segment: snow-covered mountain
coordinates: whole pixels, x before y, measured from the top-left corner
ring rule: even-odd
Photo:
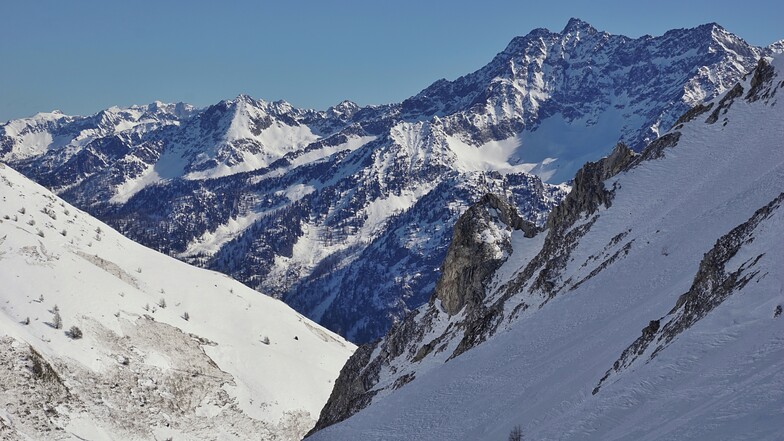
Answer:
[[[724,95],[694,107],[678,119],[674,127],[637,154],[621,144],[606,158],[588,163],[577,172],[571,192],[552,212],[542,232],[523,220],[503,195],[488,194],[459,218],[432,299],[393,328],[381,341],[361,346],[348,361],[322,414],[312,440],[377,439],[504,440],[517,425],[528,440],[781,440],[781,418],[784,405],[784,341],[782,337],[784,294],[784,147],[784,56],[770,61],[763,60]]]
[[[0,439],[9,440],[88,439],[92,440],[213,439],[265,439],[298,440],[312,427],[340,369],[356,347],[299,314],[281,302],[257,292],[220,273],[193,267],[133,242],[111,228],[64,201],[7,166],[0,164],[0,367]]]
[[[198,110],[182,105],[161,105],[108,110],[87,118],[46,113],[0,126],[0,159],[139,242],[192,263],[225,272],[252,287],[281,298],[307,316],[359,343],[381,336],[395,322],[426,301],[437,280],[457,216],[491,190],[508,196],[523,218],[541,226],[550,210],[569,190],[563,185],[585,161],[601,157],[620,139],[636,150],[671,126],[682,112],[727,90],[764,55],[777,49],[753,47],[714,23],[636,39],[604,33],[575,18],[559,33],[538,29],[515,39],[484,68],[453,81],[440,80],[403,103],[363,107],[347,101],[325,111],[299,110],[284,102],[269,103],[243,96]]]

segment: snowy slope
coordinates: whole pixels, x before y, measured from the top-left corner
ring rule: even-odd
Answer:
[[[138,245],[0,163],[0,281],[0,385],[0,436],[4,439],[202,439],[299,439],[312,425],[328,395],[335,377],[354,346],[293,311],[287,305],[250,289],[224,275],[196,268]],[[52,368],[56,375],[35,374],[32,350]],[[74,339],[68,333],[73,325],[82,330],[84,338]],[[62,319],[62,329],[53,328],[55,307]]]
[[[763,63],[727,94],[684,115],[673,130],[635,157],[618,148],[609,159],[583,167],[571,196],[551,214],[547,230],[529,238],[498,216],[498,211],[479,204],[474,213],[485,213],[475,225],[495,224],[494,234],[476,234],[475,247],[499,246],[501,254],[477,264],[499,263],[474,297],[465,296],[459,310],[449,306],[456,297],[443,278],[430,302],[397,326],[379,343],[362,346],[347,363],[318,425],[325,428],[307,439],[317,440],[368,439],[502,440],[519,424],[527,440],[780,440],[784,399],[784,315],[779,315],[784,301],[784,248],[780,245],[784,226],[784,111],[779,102],[784,93],[784,58],[776,58],[771,67]]]

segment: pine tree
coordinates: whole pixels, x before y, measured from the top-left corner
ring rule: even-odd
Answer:
[[[509,441],[521,441],[523,440],[523,436],[521,426],[517,425],[512,430],[509,435],[508,440]]]

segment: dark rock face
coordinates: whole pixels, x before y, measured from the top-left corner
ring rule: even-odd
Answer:
[[[663,317],[657,320],[652,320],[648,326],[643,329],[642,335],[627,348],[599,382],[592,394],[599,392],[604,382],[612,375],[630,367],[638,358],[643,357],[651,345],[656,345],[648,357],[653,358],[677,337],[707,315],[735,292],[741,289],[759,274],[753,269],[763,255],[750,258],[734,271],[726,271],[726,265],[741,249],[744,245],[754,240],[754,231],[784,203],[784,192],[776,198],[755,212],[751,218],[720,238],[709,252],[703,258],[689,290],[679,297],[674,307]]]
[[[377,371],[369,372],[374,366],[368,366],[373,352],[377,344],[366,344],[359,347],[343,367],[328,401],[321,412],[318,422],[308,434],[312,433],[343,420],[349,415],[354,414],[368,405],[375,394],[371,389],[373,384],[368,384],[368,380],[379,376]]]
[[[776,91],[776,87],[772,87],[772,80],[774,76],[774,68],[763,58],[761,58],[753,72],[749,91],[745,98],[748,101],[753,102],[762,99],[768,99],[774,95]]]
[[[639,163],[646,161],[660,158],[664,156],[664,149],[675,147],[680,139],[681,133],[677,131],[673,131],[662,136],[647,146],[638,157],[629,167],[632,167]]]
[[[674,127],[677,128],[678,126],[695,119],[706,112],[711,111],[709,110],[713,107],[713,103],[704,104],[700,103],[693,107],[679,118],[675,121]]]
[[[579,216],[595,212],[601,204],[609,207],[612,195],[612,191],[604,188],[604,181],[617,174],[631,164],[636,154],[624,144],[618,144],[609,156],[596,162],[589,162],[578,171],[574,179],[572,191],[568,194],[563,203],[556,207],[548,217],[547,227],[551,228],[573,224]]]
[[[712,124],[718,121],[720,115],[726,114],[732,104],[736,98],[740,97],[743,93],[743,88],[739,82],[720,100],[716,108],[706,120],[707,123]]]
[[[391,363],[400,357],[417,362],[423,357],[413,352],[418,349],[416,345],[432,328],[440,312],[431,306],[423,306],[419,314],[410,314],[401,322],[393,326],[385,338],[379,341],[362,345],[352,356],[342,370],[328,401],[322,410],[318,422],[309,434],[344,420],[369,405],[375,395],[385,388],[396,389],[413,380],[415,375],[411,372],[399,374]],[[378,388],[382,369],[391,370],[391,374],[398,375],[394,383]]]
[[[511,251],[511,244],[507,238],[502,238],[500,242],[488,241],[488,234],[494,225],[494,219],[487,217],[495,217],[510,230],[524,230],[526,237],[533,237],[538,231],[535,225],[520,218],[515,209],[496,195],[488,194],[459,218],[455,226],[451,243],[442,267],[442,275],[437,284],[434,298],[440,301],[441,305],[450,317],[464,308],[472,308],[481,303],[484,298],[484,282],[503,262]]]

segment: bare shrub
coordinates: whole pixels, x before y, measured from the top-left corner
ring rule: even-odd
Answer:
[[[70,337],[70,338],[75,340],[77,339],[81,339],[83,336],[81,329],[76,326],[72,326],[68,332],[65,333]]]

